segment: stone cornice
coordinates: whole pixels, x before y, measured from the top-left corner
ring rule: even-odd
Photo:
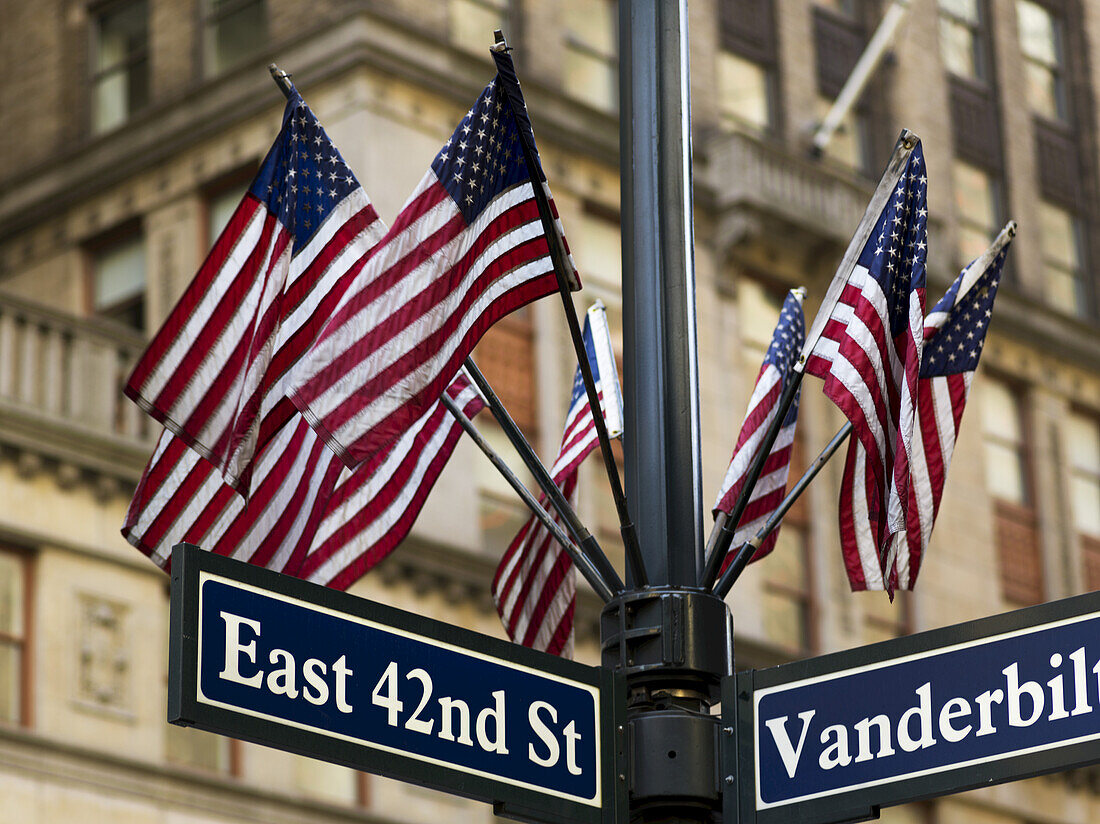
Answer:
[[[62,203],[67,206],[82,201],[252,117],[280,107],[280,99],[263,66],[273,58],[293,73],[295,82],[304,89],[361,67],[391,75],[464,106],[480,91],[493,69],[487,61],[437,42],[404,21],[355,8],[348,15],[313,32],[297,35],[292,41],[274,44],[263,57],[223,78],[197,82],[187,92],[153,104],[116,132],[75,143],[67,152],[34,169],[19,172],[17,180],[0,181],[0,243],[57,214]],[[618,126],[616,117],[589,109],[537,83],[524,84],[541,140],[616,165],[618,153]]]

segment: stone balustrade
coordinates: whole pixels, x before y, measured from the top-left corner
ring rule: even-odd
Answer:
[[[706,150],[710,161],[704,174],[713,177],[720,171],[722,179],[706,180],[714,194],[724,243],[735,244],[747,234],[757,234],[774,222],[792,231],[805,232],[808,226],[821,238],[846,245],[863,213],[873,188],[870,182],[843,171],[831,163],[792,157],[789,150],[741,133],[720,135],[710,141]]]
[[[0,293],[0,443],[70,466],[129,480],[137,479],[158,430],[154,422],[122,395],[122,385],[146,342],[140,334],[104,320],[79,318],[17,297]]]

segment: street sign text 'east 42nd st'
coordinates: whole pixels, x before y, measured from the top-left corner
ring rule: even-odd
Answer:
[[[741,822],[795,822],[806,824],[861,819],[881,807],[1100,761],[1100,593],[1089,594],[836,654],[736,676],[737,705]]]
[[[625,816],[625,791],[615,771],[623,716],[623,689],[609,672],[568,661],[209,553],[187,544],[173,550],[169,720],[493,803],[501,814],[540,821],[612,824]]]

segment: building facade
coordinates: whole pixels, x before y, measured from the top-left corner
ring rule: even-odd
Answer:
[[[283,100],[265,68],[273,60],[290,73],[385,219],[390,221],[493,70],[486,48],[494,28],[504,28],[514,51],[546,170],[585,286],[577,305],[603,299],[617,334],[621,328],[616,3],[605,0],[62,0],[0,0],[0,521],[0,822],[107,821],[146,822],[409,822],[489,820],[489,807],[165,723],[168,578],[119,537],[123,514],[158,432],[119,391],[128,369],[201,262],[278,131]],[[690,0],[696,262],[705,490],[716,494],[785,290],[805,284],[811,319],[902,126],[922,136],[930,177],[929,305],[1010,217],[1020,224],[932,542],[915,591],[890,604],[882,593],[849,593],[840,554],[836,515],[840,460],[830,464],[786,520],[776,552],[746,573],[731,593],[738,667],[763,667],[1100,588],[1100,183],[1097,92],[1100,88],[1100,5],[1082,0],[914,0],[891,53],[821,158],[809,153],[810,138],[885,11],[879,0]],[[497,559],[525,517],[520,503],[471,444],[462,441],[406,543],[351,589],[360,595],[501,636],[488,590]],[[518,422],[549,461],[560,435],[574,365],[560,308],[548,299],[499,322],[475,355]],[[883,821],[928,824],[1083,824],[1100,819],[1100,772],[1080,770],[883,811]],[[805,466],[844,422],[810,378],[804,387],[794,472]],[[622,569],[618,528],[599,465],[582,468],[580,515]],[[577,625],[577,659],[598,660],[598,600],[582,584]],[[506,455],[505,439],[485,415],[478,425]]]

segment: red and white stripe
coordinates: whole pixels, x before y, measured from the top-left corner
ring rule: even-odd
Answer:
[[[435,400],[486,330],[501,317],[537,298],[557,291],[557,283],[530,182],[524,182],[505,190],[468,225],[433,171],[428,172],[362,271],[298,370],[290,391],[292,401],[349,467],[387,448]]]
[[[222,481],[218,471],[169,432],[164,432],[131,503],[122,535],[162,568],[167,568],[172,546],[184,540],[214,552],[344,590],[404,540],[461,435],[461,428],[440,401],[436,403],[403,437],[385,459],[349,472],[300,416],[277,433],[257,458],[253,496],[246,502]],[[461,373],[445,390],[473,418],[484,402]]]
[[[937,517],[963,414],[974,375],[974,369],[950,374],[927,374],[919,379],[917,387],[917,420],[910,451],[907,529],[891,538],[885,571],[880,563],[875,538],[870,532],[867,514],[869,492],[873,478],[868,474],[865,449],[854,442],[848,456],[842,484],[840,508],[841,530],[856,551],[845,555],[852,589],[913,589]],[[966,312],[971,289],[981,278],[991,284],[995,294],[1008,244],[1013,234],[1005,232],[989,250],[961,273],[956,283],[925,320],[923,331],[926,355],[938,343],[937,336],[952,314]],[[968,347],[982,348],[988,323],[988,319],[970,325]]]
[[[385,229],[363,189],[355,188],[336,206],[302,249],[292,248],[290,232],[253,194],[247,193],[197,274],[135,368],[124,390],[140,407],[199,454],[218,467],[227,483],[247,495],[249,468],[256,453],[295,413],[286,398],[286,385],[293,366],[310,345],[350,281],[363,265],[365,253],[379,241]]]
[[[542,523],[532,516],[524,525],[503,554],[492,583],[492,596],[504,627],[513,641],[545,652],[571,657],[573,649],[573,622],[576,589],[575,572],[571,559]],[[599,444],[596,424],[579,369],[574,374],[573,388],[558,455],[549,474],[571,506],[575,507],[579,465]],[[612,345],[603,306],[599,302],[587,312],[583,335],[602,413],[610,433],[621,434],[622,402]],[[545,496],[540,496],[540,503],[563,530],[565,524],[553,511]]]
[[[760,448],[761,443],[776,414],[776,407],[783,390],[783,379],[778,369],[771,363],[764,365],[759,374],[735,448],[714,508],[729,514],[742,492],[746,476]],[[785,495],[796,426],[794,421],[780,429],[736,529],[731,545],[735,548],[753,537],[775,511]],[[780,530],[776,527],[753,554],[753,562],[772,552]],[[732,555],[728,555],[723,563],[722,570],[732,561]]]
[[[907,298],[908,324],[896,339],[890,337],[886,296],[866,268],[857,264],[806,366],[806,372],[825,378],[824,392],[850,419],[855,433],[846,463],[844,487],[853,483],[849,471],[863,477],[869,488],[885,494],[865,495],[866,510],[858,513],[868,527],[874,558],[869,557],[841,515],[841,538],[846,558],[858,556],[861,565],[885,566],[890,536],[907,530],[906,505],[909,494],[909,462],[916,425],[916,386],[923,340],[923,289],[913,289]],[[857,441],[865,452],[858,463],[850,456]]]

